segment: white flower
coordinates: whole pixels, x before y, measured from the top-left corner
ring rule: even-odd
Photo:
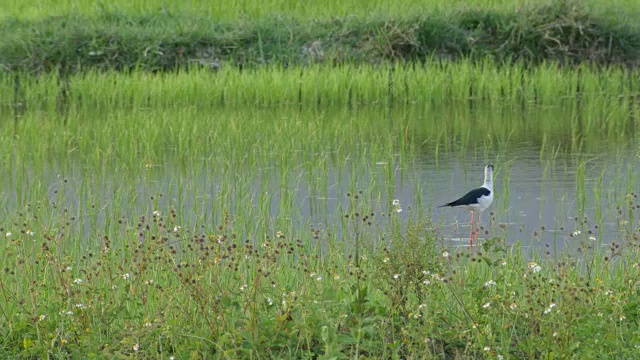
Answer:
[[[85,308],[85,305],[81,303],[78,303],[74,306],[77,308],[81,309]]]
[[[592,241],[596,241],[596,238],[593,236],[589,236],[589,238],[588,239]]]
[[[482,305],[483,308],[489,308],[491,304],[490,302],[485,303],[487,304]]]
[[[400,274],[397,274],[397,273],[393,275],[394,280],[395,279],[398,279],[400,276]]]
[[[624,316],[620,316],[619,319],[621,321],[625,320],[627,318]]]
[[[395,211],[399,213],[400,213],[404,210],[401,208],[397,208]]]
[[[431,281],[429,280],[424,280],[423,283],[425,285],[430,285],[431,283]]]
[[[445,250],[442,254],[442,257],[446,258],[449,257],[449,253],[446,251]]]
[[[502,261],[501,265],[504,266],[508,265],[507,264],[507,262],[506,261]]]
[[[67,266],[65,269],[66,272],[67,270],[67,272],[72,270],[72,267],[71,266]]]
[[[161,214],[159,211],[156,210],[152,212],[153,216],[159,217]]]
[[[605,293],[605,295],[609,296],[613,295],[613,291],[611,290],[607,290]]]
[[[387,257],[386,256],[383,260],[383,263],[385,263],[389,262],[390,259]]]
[[[400,201],[398,199],[394,199],[392,202],[393,205],[396,206],[400,206]]]
[[[529,269],[531,269],[533,273],[536,273],[542,270],[542,267],[537,264],[538,263],[533,262],[529,262],[528,265]]]
[[[424,270],[421,272],[425,275],[429,275],[430,273],[430,271]]]
[[[497,359],[499,360],[503,360],[504,358],[504,356],[502,355],[497,355]]]
[[[336,274],[335,276],[334,274],[334,280],[339,280],[340,278],[340,276]]]
[[[130,278],[130,274],[128,273],[123,274],[122,276],[124,280],[128,280]]]
[[[73,282],[77,285],[81,284],[83,281],[82,279],[78,278],[76,278]]]
[[[315,279],[318,281],[324,280],[323,279],[323,277],[321,276],[319,276]]]
[[[267,297],[266,300],[270,307],[271,306],[273,305],[273,302],[271,298],[269,297]]]
[[[487,352],[491,350],[492,349],[488,346],[485,346],[484,349],[484,351],[488,351]]]
[[[492,280],[485,282],[484,285],[485,287],[494,286],[496,285],[496,282]]]
[[[32,230],[27,230],[26,233],[27,235],[32,236],[35,234]]]
[[[180,232],[178,231],[182,228],[179,226],[175,226],[173,230],[175,233]]]
[[[145,325],[145,327],[151,327],[152,325],[152,323],[150,322],[146,322]]]
[[[242,291],[243,291],[247,289],[248,287],[248,285],[244,284],[240,287],[241,292]]]
[[[133,351],[138,352],[140,348],[140,345],[137,343],[133,345]]]
[[[552,335],[553,337],[557,337],[558,333],[556,332],[555,331]]]
[[[8,237],[12,236],[12,233],[11,232],[7,232],[6,235],[6,237]]]
[[[510,307],[511,310],[515,310],[517,308],[517,304],[516,303],[512,303],[510,306]]]
[[[576,230],[570,235],[575,236],[577,236],[581,234],[581,231],[580,230]]]
[[[39,321],[43,321],[45,320],[47,316],[45,315],[40,315],[38,319]]]

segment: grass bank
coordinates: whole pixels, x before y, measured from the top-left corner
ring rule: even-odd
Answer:
[[[54,70],[71,71],[90,68],[128,70],[135,68],[151,71],[162,71],[196,66],[216,69],[226,64],[247,68],[275,64],[284,65],[318,63],[330,64],[349,63],[374,64],[387,61],[423,61],[427,59],[492,59],[501,63],[523,62],[536,64],[546,61],[555,61],[566,64],[587,63],[637,65],[640,54],[640,28],[637,23],[592,10],[578,2],[556,1],[547,5],[528,6],[516,11],[499,11],[494,8],[461,10],[457,12],[418,12],[399,17],[388,15],[306,19],[279,16],[237,20],[213,21],[208,16],[189,13],[100,11],[92,16],[76,13],[33,19],[8,17],[0,24],[0,66],[4,71],[43,72]]]
[[[281,232],[275,228],[247,239],[236,235],[236,215],[228,212],[220,222],[197,228],[173,209],[151,207],[148,213],[119,217],[115,234],[76,239],[64,229],[86,221],[96,209],[77,217],[47,202],[25,207],[13,223],[2,224],[0,315],[0,354],[9,357],[181,359],[276,358],[484,358],[491,359],[556,358],[583,358],[595,355],[605,358],[631,358],[638,352],[640,311],[637,235],[632,233],[604,250],[586,233],[594,228],[581,220],[582,235],[574,236],[582,251],[572,256],[539,256],[531,261],[516,247],[506,247],[499,233],[471,256],[467,250],[437,249],[437,234],[429,230],[429,222],[403,221],[396,217],[401,204],[386,207],[388,217],[370,204],[368,195],[355,192],[344,197],[345,232],[339,235],[318,227]],[[633,210],[637,205],[630,194],[629,206]],[[389,231],[378,230],[383,222]]]

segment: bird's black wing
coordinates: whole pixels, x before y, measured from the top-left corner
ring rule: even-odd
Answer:
[[[452,202],[439,206],[440,207],[448,207],[470,205],[474,204],[478,204],[478,199],[483,196],[489,196],[491,192],[490,190],[484,187],[480,187],[470,191],[460,198]]]

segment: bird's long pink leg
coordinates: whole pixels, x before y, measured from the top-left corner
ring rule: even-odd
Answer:
[[[471,226],[470,235],[470,250],[472,246],[473,233],[474,217],[474,211],[472,210]]]
[[[476,222],[478,226],[477,225],[477,230],[475,236],[476,234],[476,244],[477,242],[481,224],[481,220],[482,210],[479,214],[478,218],[477,218]]]

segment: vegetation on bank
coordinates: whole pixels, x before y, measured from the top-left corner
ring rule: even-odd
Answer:
[[[581,244],[578,254],[561,256],[544,255],[528,258],[519,247],[506,247],[499,230],[472,255],[467,249],[436,249],[437,236],[428,222],[402,222],[397,216],[403,204],[389,204],[386,217],[370,204],[367,195],[357,192],[346,195],[344,232],[339,234],[324,228],[297,229],[290,233],[274,229],[249,239],[236,234],[235,216],[226,212],[220,223],[196,227],[171,208],[154,208],[152,212],[135,217],[119,217],[114,234],[79,239],[69,235],[64,229],[91,219],[91,212],[76,217],[53,204],[28,205],[12,224],[3,224],[0,320],[0,355],[13,357],[46,358],[228,359],[233,358],[485,358],[489,359],[584,358],[597,354],[600,358],[631,358],[638,352],[640,311],[638,249],[637,235],[631,233],[603,250],[591,233],[596,229],[585,220],[576,221],[575,242]],[[631,193],[629,207],[637,208]]]
[[[53,70],[66,72],[89,68],[127,70],[135,68],[154,71],[200,66],[215,69],[227,64],[245,68],[273,64],[284,65],[318,63],[330,64],[353,63],[374,64],[387,61],[423,61],[427,59],[492,59],[500,63],[556,61],[565,64],[588,63],[607,65],[616,64],[637,65],[640,57],[640,26],[636,23],[598,14],[580,3],[571,1],[556,1],[551,4],[525,7],[518,11],[506,12],[493,9],[477,9],[448,13],[428,13],[394,17],[389,16],[328,18],[311,20],[277,17],[221,21],[212,21],[206,16],[179,14],[167,12],[129,14],[116,11],[104,11],[93,17],[75,14],[36,19],[5,18],[0,24],[0,66],[3,70],[39,73]]]

